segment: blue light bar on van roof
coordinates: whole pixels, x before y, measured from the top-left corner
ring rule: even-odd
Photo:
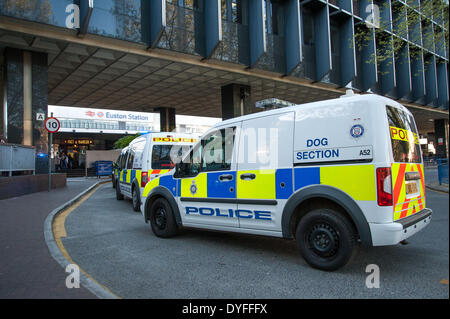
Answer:
[[[286,101],[275,98],[270,98],[261,101],[257,101],[254,105],[258,108],[268,109],[269,108],[275,109],[273,108],[279,108],[283,107],[292,106],[296,104]]]

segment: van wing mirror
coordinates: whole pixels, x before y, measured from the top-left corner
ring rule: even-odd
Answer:
[[[185,163],[181,162],[180,162],[175,165],[175,172],[174,177],[182,177],[182,173],[184,170],[183,164]]]

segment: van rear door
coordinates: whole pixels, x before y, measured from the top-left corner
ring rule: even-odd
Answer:
[[[393,205],[394,212],[393,221],[398,220],[412,215],[420,211],[425,208],[425,186],[421,150],[416,125],[412,115],[399,108],[391,106],[386,106],[388,119],[393,158],[393,162],[391,167],[392,173]]]

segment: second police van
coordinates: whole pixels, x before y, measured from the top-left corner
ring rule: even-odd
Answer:
[[[358,250],[360,244],[371,246],[395,245],[416,233],[430,223],[432,211],[426,207],[423,164],[417,129],[412,115],[408,109],[393,100],[375,95],[348,95],[342,98],[294,106],[247,115],[222,122],[209,130],[175,169],[148,182],[141,195],[141,212],[156,236],[169,237],[176,235],[180,226],[278,237],[295,240],[303,257],[311,266],[326,270],[335,270],[349,262]]]
[[[191,134],[159,132],[161,133],[149,133],[136,138],[126,147],[121,152],[117,161],[112,180],[116,190],[116,199],[121,200],[127,197],[132,199],[133,208],[136,212],[140,210],[142,192],[147,182],[157,177],[170,171],[175,165],[174,160],[181,159],[184,153],[186,153],[197,140],[197,136]]]

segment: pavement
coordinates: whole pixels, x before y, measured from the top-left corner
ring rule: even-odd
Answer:
[[[90,179],[78,178],[76,179],[68,179],[66,187],[53,190],[49,193],[45,191],[8,199],[0,200],[0,298],[96,298],[91,292],[82,287],[78,289],[68,289],[65,284],[67,273],[51,256],[45,241],[43,228],[44,222],[49,213],[74,197],[98,181],[98,179]]]
[[[426,187],[432,190],[449,193],[449,185],[444,183],[440,184],[439,185],[438,175],[438,171],[437,167],[426,167],[424,170]]]
[[[408,240],[409,244],[381,247],[362,248],[354,262],[335,272],[325,272],[313,269],[302,259],[294,241],[258,236],[187,229],[173,239],[162,239],[154,236],[140,213],[133,212],[130,201],[117,201],[112,186],[107,184],[102,186],[88,199],[66,218],[67,237],[62,239],[64,246],[71,258],[94,279],[122,298],[292,298],[449,298],[449,210],[448,195],[427,190],[427,206],[434,210],[433,219],[429,226]],[[365,268],[370,264],[377,264],[380,270],[380,288],[367,288],[365,283],[368,275]]]

